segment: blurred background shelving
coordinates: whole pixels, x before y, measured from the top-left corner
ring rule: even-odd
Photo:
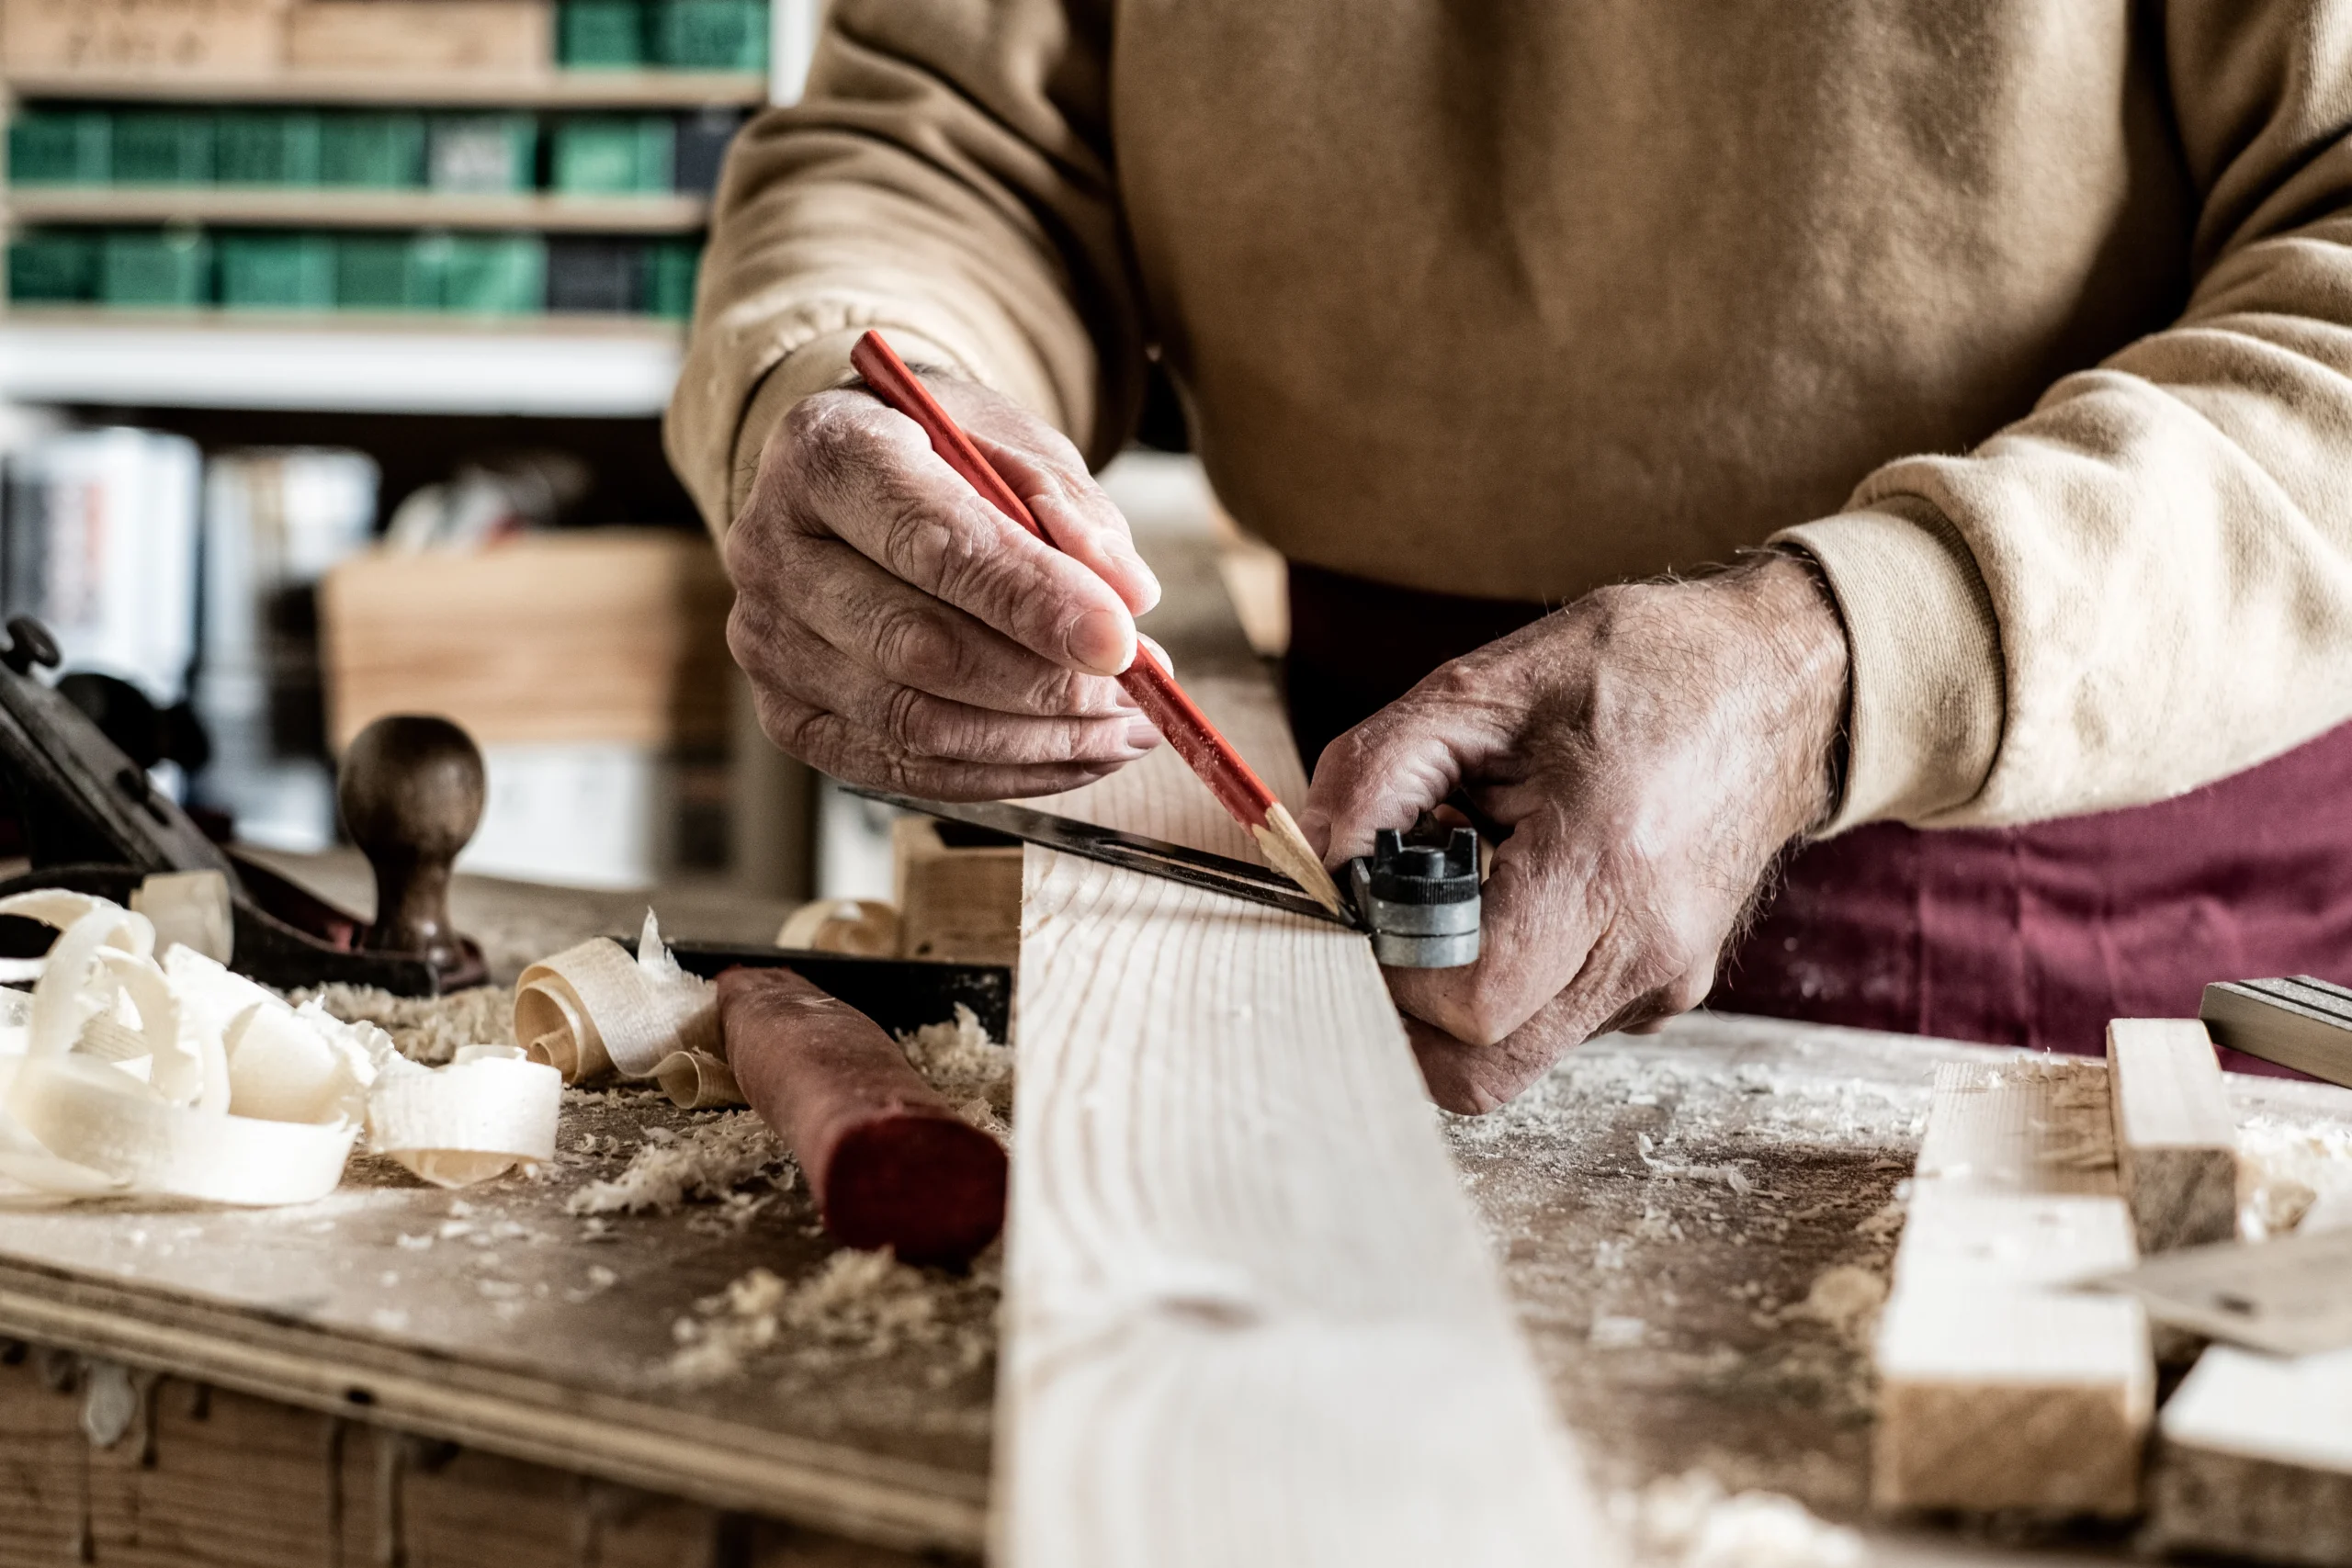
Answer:
[[[0,606],[51,621],[74,668],[117,682],[169,719],[154,775],[223,829],[266,847],[321,849],[336,836],[329,783],[335,747],[376,711],[446,710],[473,729],[491,764],[492,805],[468,863],[481,870],[612,886],[714,878],[791,897],[812,889],[812,781],[760,739],[722,644],[727,590],[713,549],[660,453],[658,421],[677,374],[710,199],[729,139],[759,108],[798,96],[821,0],[0,0],[0,113],[7,126],[0,207],[8,258],[0,343]]]

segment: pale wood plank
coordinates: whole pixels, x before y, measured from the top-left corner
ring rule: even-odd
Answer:
[[[2229,1552],[2285,1563],[2352,1565],[2352,1351],[2279,1359],[2217,1345],[2209,1349],[2165,1408],[2160,1426],[2161,1441],[2151,1483],[2151,1543],[2165,1550]]]
[[[1034,848],[1026,850],[1014,1165],[992,1527],[998,1560],[1028,1568],[1171,1564],[1599,1563],[1617,1551],[1592,1508],[1574,1450],[1530,1359],[1441,1141],[1394,1008],[1363,939],[1337,928]],[[1255,853],[1175,758],[1161,752],[1055,807],[1232,854]],[[1269,688],[1250,666],[1219,668],[1179,651],[1179,677],[1278,791],[1294,799],[1304,780]]]
[[[2000,1059],[1940,1065],[1888,1302],[1873,1352],[1882,1388],[1872,1458],[1872,1502],[1882,1509],[1951,1508],[2126,1516],[2136,1509],[2141,1458],[2154,1404],[2154,1366],[2145,1318],[2136,1301],[2066,1294],[2056,1286],[2088,1270],[2129,1266],[2136,1258],[2130,1214],[2119,1193],[2106,1072],[2098,1063]]]
[[[2109,1026],[2107,1044],[2112,1092],[2112,1116],[2121,1187],[2132,1212],[2140,1251],[2149,1253],[2231,1239],[2236,1235],[2238,1167],[2234,1124],[2217,1056],[2203,1024],[2194,1020],[2115,1020]]]

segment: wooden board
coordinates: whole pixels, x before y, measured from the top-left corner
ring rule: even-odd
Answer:
[[[481,743],[594,741],[657,746],[718,742],[726,734],[729,689],[723,628],[732,592],[706,536],[660,530],[599,529],[526,536],[475,552],[363,556],[334,569],[321,587],[321,638],[333,741],[340,749],[371,719],[388,713],[433,713],[456,718]]]
[[[94,63],[89,69],[70,69],[18,59],[11,53],[6,61],[5,85],[19,98],[100,101],[220,102],[586,108],[684,108],[756,106],[765,101],[769,85],[765,73],[733,72],[546,70],[526,77],[477,77],[441,73],[311,71],[299,74],[243,69],[156,73],[122,63]],[[247,4],[272,16],[272,40],[277,38],[275,0],[184,0],[192,11]],[[85,9],[78,0],[28,0],[65,12]],[[117,8],[142,7],[147,0],[113,0]]]
[[[689,233],[707,222],[708,198],[686,193],[599,197],[533,192],[482,193],[216,186],[94,187],[19,186],[6,190],[6,214],[17,223],[168,224],[176,223],[321,228],[390,228],[516,229],[609,233]]]
[[[1574,1455],[1520,1336],[1441,1142],[1399,1022],[1363,939],[1336,928],[1032,847],[1026,852],[1017,1039],[1020,1054],[993,1536],[996,1557],[1029,1568],[1130,1564],[1599,1563],[1615,1558]],[[1147,833],[1237,854],[1247,842],[1173,755],[1163,751],[1059,805]],[[1276,787],[1296,800],[1302,775],[1262,674],[1173,651],[1180,680]]]
[[[2329,1565],[2352,1564],[2352,1350],[2288,1359],[2266,1357],[2223,1346],[2210,1348],[2165,1408],[2152,1483],[2151,1543],[2165,1550],[2237,1553],[2271,1562]]]
[[[2238,1170],[2235,1129],[2218,1061],[2204,1025],[2195,1020],[2115,1020],[2106,1034],[2115,1141],[2122,1191],[2132,1210],[2139,1249],[2143,1255],[2233,1238],[2236,1233]]]
[[[2145,1431],[2154,1410],[2154,1370],[2146,1322],[2137,1301],[2064,1293],[2053,1281],[2134,1261],[2131,1215],[2119,1194],[2106,1069],[2097,1062],[2027,1058],[1939,1066],[1893,1282],[1873,1352],[1881,1386],[1873,1455],[1872,1501],[1883,1509],[1949,1508],[2126,1517],[2135,1511]]]

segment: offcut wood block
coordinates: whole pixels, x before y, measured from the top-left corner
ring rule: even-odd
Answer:
[[[2130,1266],[2137,1258],[2131,1214],[2120,1193],[2107,1071],[2100,1064],[2011,1056],[1939,1066],[1892,1288],[1873,1352],[1882,1391],[1872,1451],[1872,1503],[1882,1509],[2018,1510],[2040,1515],[2124,1517],[2137,1511],[2142,1459],[2154,1403],[2154,1366],[2144,1313],[2136,1300],[2072,1294],[2063,1283],[2087,1272]]]
[[[552,56],[553,14],[545,0],[306,0],[288,14],[286,57],[293,71],[334,73],[386,70],[449,72],[524,79],[544,73]]]
[[[951,842],[959,827],[916,816],[900,817],[893,825],[895,899],[899,910],[901,956],[956,962],[1011,964],[1018,960],[1023,856],[1019,844]]]
[[[602,528],[524,536],[472,553],[370,554],[338,566],[322,585],[322,626],[332,736],[338,750],[377,716],[402,712],[445,714],[483,743],[614,742],[655,747],[719,746],[726,737],[729,681],[723,626],[732,594],[707,537],[681,531]]]
[[[2225,1553],[2279,1563],[2352,1565],[2352,1351],[2279,1359],[2217,1345],[2209,1348],[2165,1408],[2151,1483],[2150,1536],[2161,1551]]]
[[[2138,1247],[2144,1255],[2233,1238],[2236,1232],[2238,1166],[2234,1125],[2217,1057],[2204,1025],[2194,1020],[2113,1020],[2107,1039],[2115,1139],[2122,1190],[2133,1213]]]
[[[0,54],[12,73],[85,73],[108,75],[239,77],[274,74],[283,64],[286,13],[290,0],[0,0]]]

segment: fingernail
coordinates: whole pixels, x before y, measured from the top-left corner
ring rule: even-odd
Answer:
[[[1066,646],[1070,656],[1083,667],[1105,674],[1115,675],[1125,671],[1132,658],[1132,651],[1122,618],[1108,611],[1097,610],[1085,613],[1071,624],[1066,635]]]
[[[1157,727],[1146,719],[1129,724],[1126,732],[1126,741],[1130,748],[1139,752],[1147,751],[1159,744],[1161,738]]]

